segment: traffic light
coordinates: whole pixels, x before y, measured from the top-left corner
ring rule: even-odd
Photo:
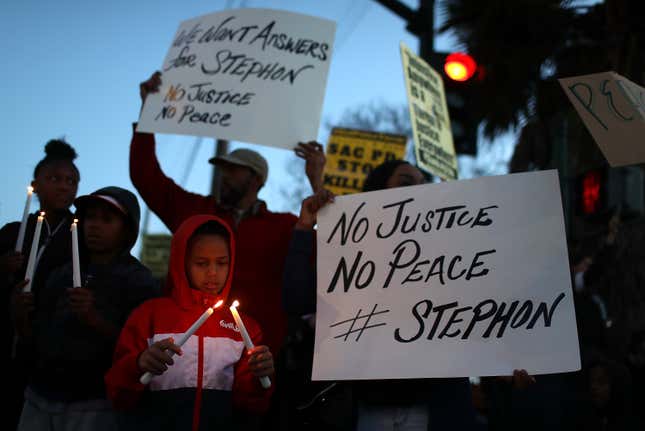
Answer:
[[[581,199],[582,213],[586,215],[590,215],[596,213],[601,206],[601,196],[602,180],[600,172],[596,171],[589,171],[583,176],[582,181]]]
[[[575,208],[578,215],[584,218],[593,218],[601,214],[605,209],[607,205],[607,173],[605,169],[592,169],[580,175],[576,178],[575,196]]]
[[[605,217],[608,211],[621,211],[624,215],[639,216],[645,212],[645,190],[644,186],[645,176],[641,168],[633,166],[611,168],[605,166],[595,168],[587,171],[575,178],[574,202],[576,214],[585,219],[590,220]]]
[[[473,58],[463,53],[447,53],[433,52],[428,60],[429,64],[442,76],[450,118],[455,149],[457,154],[477,155],[477,132],[479,121],[472,107],[469,103],[476,96],[477,84],[482,75],[481,69]]]
[[[453,53],[446,56],[444,64],[444,71],[449,78],[455,81],[464,82],[470,79],[475,73],[477,69],[477,65],[473,58],[466,54],[462,53]]]

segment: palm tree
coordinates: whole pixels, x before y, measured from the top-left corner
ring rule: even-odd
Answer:
[[[472,100],[472,108],[483,124],[485,134],[490,137],[512,128],[523,126],[512,169],[525,170],[531,164],[540,169],[553,162],[554,147],[554,121],[561,125],[563,118],[567,118],[570,133],[577,137],[574,143],[567,137],[575,152],[564,158],[575,163],[570,170],[575,172],[584,167],[604,160],[575,115],[571,115],[571,106],[557,84],[557,78],[614,70],[638,83],[642,83],[644,66],[639,48],[645,46],[645,28],[639,19],[645,13],[645,3],[641,0],[610,0],[590,6],[585,2],[569,0],[438,0],[439,13],[444,23],[440,30],[453,32],[462,48],[478,60],[484,72],[476,86],[476,96]]]

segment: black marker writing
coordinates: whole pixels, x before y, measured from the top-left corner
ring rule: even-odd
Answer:
[[[189,87],[188,101],[194,102],[197,101],[208,104],[230,104],[240,106],[248,105],[251,101],[255,93],[249,92],[242,93],[231,90],[218,90],[214,88],[211,88],[212,84],[211,82],[206,82],[202,83],[194,84]]]
[[[186,66],[191,68],[195,66],[196,56],[195,54],[189,54],[189,46],[184,46],[180,51],[176,58],[171,59],[168,64],[164,69],[165,72],[174,68],[180,68]]]
[[[243,42],[250,30],[259,28],[257,25],[246,26],[242,26],[236,29],[225,26],[237,18],[230,16],[221,22],[217,27],[213,26],[209,27],[199,39],[199,43],[205,43],[221,41],[228,41]]]
[[[420,339],[426,332],[427,320],[434,319],[426,336],[426,340],[460,337],[463,340],[470,339],[476,326],[480,328],[479,337],[488,338],[493,335],[497,338],[501,338],[509,326],[513,329],[523,328],[530,331],[540,322],[546,327],[550,327],[557,309],[559,305],[565,297],[565,293],[560,293],[551,303],[541,302],[536,306],[532,300],[525,300],[520,307],[520,301],[516,300],[510,303],[503,302],[499,303],[492,299],[487,299],[474,306],[467,306],[459,307],[458,301],[435,306],[430,300],[421,300],[412,307],[411,314],[416,324],[416,330],[406,334],[401,328],[397,328],[393,335],[395,340],[401,343],[409,343]]]
[[[421,259],[421,247],[417,241],[411,238],[398,243],[393,252],[394,257],[387,263],[390,268],[382,288],[387,288],[396,274],[402,272],[405,276],[398,284],[403,285],[407,283],[421,282],[427,284],[432,277],[437,277],[441,285],[446,284],[446,277],[453,281],[462,278],[469,280],[473,278],[482,277],[489,273],[489,268],[483,267],[484,263],[481,259],[485,256],[496,253],[494,249],[476,252],[467,265],[459,265],[464,260],[460,254],[450,257],[443,255],[436,256],[432,259]]]
[[[359,309],[355,317],[332,324],[329,328],[333,328],[347,323],[351,323],[347,331],[336,336],[333,338],[344,338],[346,342],[350,334],[359,333],[354,341],[358,342],[365,330],[386,325],[386,323],[379,323],[368,325],[373,316],[381,315],[389,312],[390,310],[377,311],[378,305],[376,303],[369,314],[361,315],[362,309]],[[358,320],[364,320],[361,327],[357,329],[353,329]]]
[[[262,42],[262,49],[264,50],[269,47],[283,51],[289,52],[294,54],[308,56],[323,61],[327,60],[327,52],[329,48],[328,44],[305,38],[300,38],[296,39],[284,33],[274,33],[275,21],[272,21],[261,30],[249,43],[249,45],[253,44],[258,40]]]
[[[208,75],[227,74],[233,76],[239,76],[240,82],[243,82],[250,77],[261,80],[266,80],[286,82],[292,85],[302,72],[309,69],[313,69],[314,65],[306,65],[296,68],[288,68],[277,62],[263,64],[263,63],[243,54],[234,54],[229,50],[221,50],[215,54],[214,59],[202,63],[201,68],[202,72]]]

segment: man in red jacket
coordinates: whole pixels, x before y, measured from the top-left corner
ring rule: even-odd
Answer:
[[[267,179],[268,167],[266,160],[254,151],[240,148],[227,155],[213,158],[209,161],[221,167],[220,202],[212,196],[205,196],[189,192],[183,189],[163,173],[155,153],[154,134],[140,133],[134,130],[130,151],[130,172],[131,180],[150,209],[151,209],[173,233],[186,218],[196,214],[214,214],[228,221],[235,230],[237,250],[237,259],[230,298],[239,300],[242,310],[258,322],[264,334],[265,341],[276,357],[286,334],[286,316],[282,308],[281,289],[284,265],[292,229],[297,219],[293,214],[269,212],[265,203],[258,199],[258,193]],[[315,192],[322,185],[322,171],[325,160],[321,145],[315,142],[297,145],[296,154],[306,160],[306,173]],[[142,104],[149,93],[158,91],[161,81],[161,73],[157,72],[140,85]]]

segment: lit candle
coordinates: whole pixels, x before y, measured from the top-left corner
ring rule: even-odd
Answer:
[[[73,287],[81,287],[80,263],[79,259],[78,236],[78,231],[77,227],[78,219],[74,219],[71,226],[72,240],[72,253],[73,275]]]
[[[236,299],[231,306],[230,310],[243,339],[246,349],[249,350],[254,348],[254,345],[248,333],[238,312],[236,307],[239,306],[239,302]],[[259,378],[263,388],[268,389],[271,385],[271,379],[267,376],[263,376]]]
[[[26,227],[30,209],[30,205],[33,192],[33,187],[29,186],[27,189],[27,197],[20,226],[15,248],[15,252],[22,252]]]
[[[35,270],[36,259],[37,253],[38,255],[39,242],[42,226],[44,220],[45,212],[41,212],[37,219],[33,238],[30,252],[28,260],[25,278],[29,280],[23,291],[26,292],[30,292],[31,290],[32,281]]]
[[[190,327],[175,343],[177,347],[181,348],[186,342],[203,324],[212,314],[214,312],[214,308],[217,308],[222,305],[223,301],[219,300],[213,307],[209,307]],[[140,383],[146,385],[150,382],[154,375],[149,372],[147,372],[142,375],[140,379]],[[171,358],[175,354],[173,351],[166,351]]]

